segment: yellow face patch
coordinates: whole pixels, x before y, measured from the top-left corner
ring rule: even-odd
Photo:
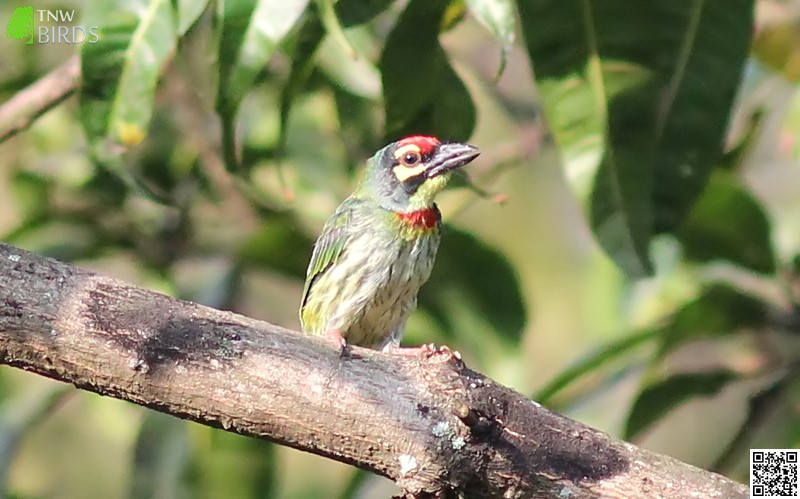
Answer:
[[[410,178],[417,176],[423,173],[426,168],[426,164],[421,163],[414,167],[409,167],[401,165],[396,166],[392,169],[394,174],[402,183]]]
[[[408,144],[397,149],[394,153],[394,159],[400,163],[393,168],[393,172],[398,179],[402,182],[419,175],[425,171],[426,165],[421,162],[422,156],[420,147],[415,144]]]

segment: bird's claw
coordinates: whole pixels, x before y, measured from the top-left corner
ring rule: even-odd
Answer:
[[[328,329],[324,335],[325,339],[332,343],[339,351],[340,357],[346,357],[348,350],[348,345],[346,340],[338,329]]]
[[[429,358],[435,355],[444,355],[448,360],[452,358],[459,360],[461,360],[461,356],[460,352],[450,349],[450,347],[446,345],[436,346],[433,342],[416,347],[400,347],[396,345],[388,348],[384,348],[384,352],[407,357],[418,357]]]
[[[427,344],[430,352],[427,356],[439,355],[443,356],[447,360],[455,359],[461,362],[462,357],[460,352],[456,350],[452,350],[448,345],[442,345],[437,347],[432,344]]]

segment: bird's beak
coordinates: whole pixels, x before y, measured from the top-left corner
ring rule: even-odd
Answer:
[[[438,146],[433,156],[428,162],[428,166],[425,172],[426,177],[430,179],[447,172],[466,165],[479,156],[480,152],[477,147],[471,145],[458,143],[446,143]]]

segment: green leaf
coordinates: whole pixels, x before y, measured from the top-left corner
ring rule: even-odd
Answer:
[[[283,149],[286,140],[287,126],[291,108],[295,98],[306,84],[316,65],[316,55],[325,33],[316,5],[314,3],[315,8],[309,8],[300,27],[296,42],[292,51],[292,62],[289,76],[287,82],[282,89],[280,107],[280,120],[279,149]],[[389,7],[393,0],[340,0],[335,6],[335,11],[341,25],[347,28],[365,23]]]
[[[351,172],[361,166],[358,159],[369,156],[370,152],[379,148],[383,139],[381,126],[382,120],[373,102],[359,97],[336,86],[333,89],[342,140],[346,143],[361,145],[358,149],[351,152],[349,156],[354,157],[355,161],[347,161]]]
[[[315,0],[316,5],[318,6],[320,18],[328,35],[344,48],[350,57],[354,58],[358,57],[358,53],[348,40],[338,16],[335,11],[334,4],[334,0]]]
[[[726,284],[714,283],[709,286],[696,298],[679,309],[660,330],[662,339],[661,354],[667,353],[685,342],[704,337],[726,335],[747,328],[760,328],[766,326],[768,319],[768,305],[755,297],[746,294]]]
[[[609,147],[600,169],[597,173],[593,190],[591,196],[589,217],[593,232],[603,248],[622,270],[632,278],[637,278],[652,274],[653,267],[649,257],[649,242],[652,235],[652,206],[648,199],[648,192],[652,184],[652,180],[646,166],[648,159],[642,157],[642,163],[638,164],[630,158],[624,159],[625,150],[616,153]]]
[[[394,0],[339,0],[336,4],[336,13],[339,18],[342,25],[347,28],[366,23],[387,9]]]
[[[177,37],[177,24],[171,0],[110,0],[101,2],[89,2],[85,11],[85,23],[99,27],[99,38],[97,42],[81,44],[83,84],[80,99],[82,121],[90,141],[110,140],[124,146],[135,146],[145,138],[151,116],[155,90],[161,70],[175,49]]]
[[[332,43],[327,43],[322,45],[318,58],[318,66],[321,72],[336,86],[354,95],[370,101],[373,105],[381,101],[381,76],[377,66],[365,57],[354,58],[341,49],[339,45]],[[359,52],[365,52],[374,42],[374,36],[368,27],[357,29],[350,29],[348,35],[354,46],[358,48]]]
[[[361,469],[353,469],[349,480],[344,488],[338,496],[338,499],[356,499],[362,495],[363,495],[363,489],[364,485],[373,475]]]
[[[14,198],[15,205],[25,221],[37,221],[47,216],[51,208],[52,192],[52,183],[47,179],[28,170],[21,170],[14,171],[11,181],[11,187]]]
[[[687,258],[701,262],[725,260],[760,273],[772,274],[776,271],[771,236],[770,222],[760,203],[732,175],[721,172],[714,175],[708,186],[678,230],[678,237],[683,246]]]
[[[64,261],[73,261],[96,257],[105,244],[96,227],[85,224],[75,223],[71,220],[61,220],[57,217],[44,217],[22,224],[5,237],[16,244],[29,249],[41,255]]]
[[[275,490],[279,470],[275,445],[267,441],[245,437],[224,431],[197,427],[199,439],[192,459],[190,476],[193,490],[187,497],[202,497],[261,498],[276,497]]]
[[[647,249],[654,234],[673,233],[707,182],[710,172],[721,155],[726,124],[747,55],[753,24],[753,0],[704,0],[636,2],[621,0],[558,2],[551,0],[519,0],[518,5],[526,42],[549,123],[569,167],[601,158],[590,201],[591,224],[599,242],[620,267],[634,277],[653,272]]]
[[[151,138],[136,151],[136,161],[127,169],[135,174],[140,185],[147,187],[148,191],[158,193],[159,197],[166,200],[173,199],[172,193],[179,188],[186,188],[186,180],[192,172],[191,166],[196,159],[195,151],[182,151],[182,138],[181,134],[164,109],[156,109],[156,118],[151,126]]]
[[[250,0],[220,0],[219,16],[222,27],[219,43],[219,84],[217,100],[217,108],[222,120],[222,139],[226,167],[232,170],[237,166],[235,123],[239,105],[255,82],[257,78],[290,30],[300,19],[310,0],[258,0],[257,4]]]
[[[669,412],[691,398],[702,396],[708,397],[716,394],[729,383],[740,378],[737,373],[725,370],[721,370],[705,373],[678,374],[653,384],[642,390],[633,405],[627,420],[624,435],[625,440],[632,440]]]
[[[526,311],[517,274],[505,256],[487,245],[471,234],[451,226],[445,226],[442,241],[431,278],[422,289],[419,296],[419,307],[429,312],[443,330],[451,336],[462,335],[470,332],[459,330],[459,317],[465,311],[475,314],[475,318],[490,325],[508,345],[516,345],[520,340],[526,321]]]
[[[663,0],[663,14],[675,20],[675,26],[685,26],[685,33],[670,32],[674,47],[680,47],[673,62],[662,69],[662,77],[667,78],[659,104],[656,124],[657,140],[655,189],[654,194],[656,233],[674,232],[706,185],[716,162],[720,159],[724,150],[725,135],[732,107],[750,51],[750,44],[754,26],[754,0],[693,0],[683,9],[679,3]]]
[[[316,64],[316,53],[324,37],[325,31],[315,4],[308,10],[299,29],[296,41],[292,51],[291,67],[287,81],[282,89],[280,99],[280,111],[278,149],[282,152],[285,146],[290,112],[295,99],[307,82]]]
[[[187,422],[155,411],[146,411],[135,446],[130,495],[131,499],[141,499],[159,497],[186,497],[183,477],[190,457]]]
[[[382,77],[385,103],[387,141],[411,134],[425,134],[436,135],[447,140],[463,141],[469,138],[475,125],[475,108],[471,98],[465,87],[450,65],[446,55],[438,41],[438,34],[447,3],[441,0],[411,0],[387,40],[379,65]]]
[[[773,375],[766,385],[760,387],[749,398],[746,418],[742,421],[737,432],[729,441],[726,447],[708,470],[720,473],[730,472],[732,467],[739,462],[741,456],[748,453],[754,438],[757,434],[763,438],[763,431],[768,428],[770,432],[775,429],[774,422],[776,418],[776,406],[792,407],[797,402],[792,400],[792,394],[797,391],[791,390],[791,386],[796,377],[791,369],[782,372],[776,379]],[[795,417],[789,417],[789,425],[795,432],[795,438],[789,437],[785,444],[775,446],[786,448],[797,448],[800,441],[796,432],[800,427],[800,420]]]
[[[628,353],[633,349],[649,342],[656,338],[657,331],[647,330],[630,335],[615,341],[603,347],[598,351],[581,360],[574,365],[561,372],[549,383],[534,395],[532,399],[543,405],[547,405],[552,408],[549,404],[553,397],[581,377],[597,371],[606,365]]]
[[[498,71],[498,77],[503,73],[506,63],[508,52],[513,45],[515,37],[515,26],[516,22],[513,0],[467,0],[467,5],[472,15],[495,36],[501,44],[501,62]]]
[[[181,35],[185,34],[194,24],[199,18],[208,6],[210,0],[177,0],[178,33]]]
[[[303,278],[311,255],[314,241],[297,230],[297,221],[290,217],[276,215],[265,220],[263,229],[249,237],[240,248],[238,257],[241,262],[252,265],[260,265],[278,270],[287,275]]]
[[[37,390],[25,389],[22,393],[9,397],[7,393],[3,394],[3,402],[0,406],[0,490],[7,491],[8,487],[8,475],[20,444],[27,433],[54,413],[66,399],[76,393],[72,386],[51,385],[46,390]]]
[[[765,111],[762,109],[757,109],[747,119],[746,125],[742,127],[745,131],[735,144],[734,144],[725,152],[720,160],[717,168],[720,170],[736,173],[744,166],[759,143],[764,132],[765,126]]]
[[[220,83],[218,101],[218,106],[223,116],[234,116],[241,101],[291,28],[295,25],[308,4],[309,0],[260,0],[255,3],[251,0],[222,0],[221,22],[223,27],[221,32],[219,57],[220,67]]]
[[[784,18],[783,22],[771,22],[759,29],[753,45],[753,53],[760,63],[772,70],[781,73],[784,78],[793,83],[797,83],[800,78],[800,67],[797,63],[797,58],[800,47],[800,31],[794,19],[790,18]]]

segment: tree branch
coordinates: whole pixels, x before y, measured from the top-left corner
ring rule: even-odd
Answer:
[[[23,90],[17,93],[9,100],[0,107],[0,142],[4,141],[29,127],[35,119],[71,95],[78,87],[80,79],[80,60],[77,55],[72,57],[58,67]]]
[[[361,467],[396,481],[408,497],[550,497],[747,498],[747,488],[723,477],[641,449],[542,408],[525,397],[473,371],[445,352],[414,360],[353,347],[351,356],[342,358],[324,342],[267,323],[175,299],[104,277],[0,243],[0,362],[70,383],[83,389],[129,401],[199,423],[273,441]]]

